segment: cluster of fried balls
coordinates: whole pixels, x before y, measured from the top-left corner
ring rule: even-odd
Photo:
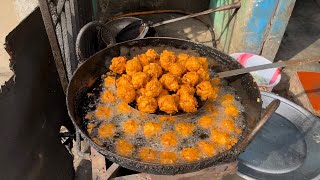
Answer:
[[[208,71],[208,62],[206,58],[202,57],[195,57],[184,54],[179,54],[177,55],[173,52],[165,50],[159,55],[154,49],[149,49],[143,54],[138,55],[129,60],[124,56],[114,57],[109,68],[112,72],[121,75],[116,81],[116,86],[117,88],[116,95],[126,103],[132,103],[135,101],[138,109],[143,112],[148,113],[155,113],[158,109],[168,114],[172,114],[176,113],[180,110],[186,112],[191,113],[196,111],[198,107],[198,102],[197,98],[203,101],[216,98],[219,88],[211,83]]]

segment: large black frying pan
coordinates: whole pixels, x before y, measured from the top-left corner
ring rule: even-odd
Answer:
[[[91,146],[110,160],[122,166],[136,171],[157,174],[165,174],[170,175],[191,172],[221,163],[234,161],[250,142],[256,133],[276,109],[279,104],[279,101],[271,103],[263,115],[261,117],[262,105],[260,93],[257,85],[250,74],[239,75],[225,79],[230,83],[228,84],[237,90],[237,94],[240,98],[245,110],[243,114],[246,121],[246,126],[243,132],[243,136],[234,147],[229,150],[219,154],[214,157],[190,163],[167,165],[143,162],[120,156],[93,142],[87,134],[83,120],[83,115],[79,111],[79,107],[82,99],[94,81],[98,79],[101,75],[106,73],[113,57],[120,56],[131,56],[150,48],[158,50],[168,49],[174,51],[200,55],[208,58],[210,66],[215,72],[219,72],[229,70],[241,68],[241,65],[229,56],[215,49],[193,42],[185,40],[169,38],[148,38],[144,39],[139,39],[128,41],[110,46],[98,52],[83,62],[74,74],[69,84],[67,94],[67,105],[70,117],[79,133],[84,139],[88,141]]]

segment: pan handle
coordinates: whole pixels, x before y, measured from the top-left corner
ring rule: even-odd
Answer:
[[[81,28],[77,36],[75,47],[76,49],[77,58],[79,62],[83,62],[86,59],[83,54],[80,48],[83,40],[83,36],[89,29],[94,28],[101,27],[99,28],[104,29],[104,34],[108,37],[109,41],[109,44],[106,45],[108,46],[116,43],[115,38],[113,37],[111,32],[107,26],[103,23],[99,21],[92,21],[88,23]]]
[[[276,99],[275,99],[267,106],[265,111],[262,116],[260,120],[254,128],[246,139],[238,146],[240,150],[245,150],[245,149],[251,142],[256,135],[257,133],[263,126],[280,105],[280,100]]]
[[[80,130],[76,128],[76,143],[78,156],[82,158],[83,159],[88,159],[86,160],[90,159],[90,154],[88,153],[83,152],[81,148],[81,136],[79,131]]]

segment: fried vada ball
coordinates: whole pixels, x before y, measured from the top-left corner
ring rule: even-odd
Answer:
[[[131,84],[132,82],[133,87],[137,89],[145,86],[148,82],[150,78],[148,74],[144,72],[138,72],[132,75],[132,79]]]
[[[116,73],[121,74],[126,70],[126,62],[127,58],[123,56],[118,56],[120,57],[115,57],[112,59],[112,63],[109,68],[111,70]]]
[[[145,54],[146,56],[150,58],[152,62],[157,61],[159,58],[159,54],[153,49],[148,49],[146,53]]]
[[[201,64],[196,57],[191,57],[189,58],[188,58],[185,64],[185,66],[190,72],[195,71],[195,72],[199,70],[202,66]]]
[[[103,103],[112,103],[116,101],[114,100],[116,100],[114,95],[113,94],[110,90],[107,90],[103,91],[103,92],[101,96],[101,99]]]
[[[139,62],[138,58],[134,57],[136,58],[134,58],[131,60],[127,61],[126,66],[126,73],[131,76],[135,73],[140,72],[142,71],[142,67],[140,61]]]
[[[207,81],[211,78],[210,77],[208,70],[203,69],[205,68],[200,68],[197,72],[199,75],[199,80],[202,81]]]
[[[203,81],[197,85],[196,88],[197,89],[196,92],[198,96],[199,96],[202,101],[209,99],[213,99],[217,97],[217,93],[215,89],[213,88],[212,84],[208,81]]]
[[[222,96],[220,101],[223,106],[225,107],[233,104],[234,102],[234,96],[231,94],[226,94]]]
[[[210,137],[211,141],[212,141],[217,144],[227,148],[228,149],[229,149],[238,141],[234,138],[231,138],[230,135],[224,132],[223,132],[213,129],[210,133]]]
[[[228,119],[223,119],[220,123],[220,125],[224,131],[231,133],[241,134],[240,133],[242,132],[241,129],[237,128],[235,123],[234,120],[230,119],[226,118]]]
[[[127,113],[131,111],[131,110],[130,106],[126,103],[124,102],[123,102],[119,103],[119,105],[117,107],[117,111],[120,113]]]
[[[158,98],[158,105],[160,110],[167,113],[168,114],[172,114],[178,112],[178,101],[179,103],[178,98],[173,95],[165,95]]]
[[[176,77],[180,77],[184,74],[186,70],[184,66],[179,63],[173,63],[168,69],[170,74],[171,74]]]
[[[139,151],[139,156],[142,161],[149,162],[155,161],[157,157],[157,152],[147,147],[142,147]]]
[[[184,84],[180,86],[180,88],[177,92],[178,95],[181,96],[187,95],[191,95],[193,96],[195,92],[195,88],[191,86],[188,84]]]
[[[193,132],[195,128],[195,125],[190,123],[181,122],[181,123],[176,124],[175,128],[176,132],[178,132],[180,135],[185,136],[190,136]]]
[[[127,87],[125,86],[130,86],[132,85],[131,82],[132,79],[131,76],[130,76],[126,74],[122,74],[121,77],[116,80],[116,86],[118,87],[123,86]]]
[[[169,95],[169,94],[168,90],[164,89],[163,89],[159,95],[159,97],[167,95]]]
[[[150,59],[147,55],[146,57],[146,54],[141,54],[136,57],[139,59],[141,65],[144,66],[145,66],[151,63],[152,62],[151,57]]]
[[[137,100],[137,105],[139,110],[146,113],[153,113],[157,110],[158,106],[157,100],[155,98],[146,96],[140,96]]]
[[[88,123],[87,126],[87,130],[88,134],[91,134],[93,129],[95,125],[92,123]]]
[[[128,120],[124,122],[122,126],[123,130],[124,131],[126,135],[132,136],[136,134],[138,130],[139,126],[138,122],[135,120]]]
[[[186,72],[188,73],[184,74],[181,80],[182,80],[182,83],[187,84],[189,84],[191,86],[195,86],[199,81],[199,75],[195,72]]]
[[[175,134],[175,133],[170,131],[170,132],[165,133],[161,135],[161,142],[162,146],[168,147],[172,147],[177,145],[177,138]]]
[[[158,79],[155,78],[153,79],[147,83],[144,91],[144,95],[150,97],[155,97],[160,96],[158,95],[162,92],[163,88],[162,85]]]
[[[161,66],[155,63],[150,63],[150,64],[143,67],[143,72],[147,73],[148,74],[153,78],[157,78],[161,77],[163,73],[162,68]]]
[[[207,129],[211,128],[215,123],[214,119],[212,117],[208,116],[203,116],[199,119],[198,123],[202,128]]]
[[[200,63],[204,69],[208,69],[209,64],[208,63],[207,58],[203,57],[199,57],[197,58]]]
[[[168,74],[164,74],[160,79],[160,81],[167,90],[172,91],[177,91],[179,88],[179,83],[177,79],[171,74],[167,73]]]
[[[122,100],[127,103],[130,103],[134,101],[135,99],[136,93],[134,88],[131,84],[130,86],[123,86],[117,87],[116,93],[117,97],[118,97]]]
[[[156,122],[146,122],[143,127],[143,131],[146,138],[148,138],[152,137],[156,135],[160,132],[161,128],[161,124]]]
[[[171,116],[161,116],[160,119],[161,122],[163,123],[167,122],[172,123],[175,121],[175,117]]]
[[[176,57],[174,53],[174,52],[169,51],[165,50],[160,54],[160,63],[162,68],[167,71],[169,70],[169,68],[171,65],[172,64],[176,62]]]
[[[104,80],[104,86],[107,87],[111,86],[115,84],[115,78],[113,77],[107,76]]]
[[[191,113],[196,111],[198,106],[198,103],[196,99],[193,95],[182,95],[184,96],[180,96],[179,105],[180,108],[185,112]]]
[[[212,84],[215,85],[219,85],[221,83],[221,79],[219,78],[213,78],[211,81]]]
[[[230,106],[225,107],[225,113],[229,116],[234,117],[238,117],[240,113],[238,109],[233,105],[228,105]]]
[[[199,141],[198,144],[199,149],[203,155],[205,155],[207,157],[211,157],[215,155],[216,155],[217,151],[216,148],[213,143],[208,142],[204,141]]]
[[[195,161],[200,159],[200,155],[198,154],[200,154],[198,149],[193,147],[189,147],[191,148],[185,148],[181,151],[181,155],[183,159],[189,162]]]
[[[177,162],[178,158],[175,152],[165,151],[164,151],[160,153],[160,163],[163,164],[175,164]]]
[[[119,153],[119,155],[127,157],[131,155],[133,151],[133,147],[134,148],[132,144],[127,141],[123,139],[118,139],[116,142],[116,151],[118,155]]]
[[[177,57],[177,62],[184,66],[185,66],[186,62],[189,57],[189,55],[185,54],[179,54]]]
[[[115,125],[111,123],[106,123],[108,124],[101,124],[98,129],[98,134],[100,138],[104,139],[108,138],[112,138],[114,136],[116,129]]]
[[[95,112],[95,116],[97,119],[104,120],[110,117],[111,116],[111,112],[110,108],[106,107],[102,105],[98,105]]]

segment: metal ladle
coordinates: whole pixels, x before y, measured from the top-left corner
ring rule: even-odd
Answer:
[[[128,25],[119,32],[116,37],[116,41],[119,42],[125,41],[129,39],[139,39],[145,37],[145,36],[149,30],[150,27],[154,28],[155,27],[161,26],[167,24],[183,20],[190,18],[208,14],[214,12],[222,11],[227,10],[240,8],[241,6],[241,2],[237,2],[232,4],[211,9],[201,12],[184,16],[168,20],[153,24],[151,23],[147,23],[143,21],[142,20],[133,22]]]

